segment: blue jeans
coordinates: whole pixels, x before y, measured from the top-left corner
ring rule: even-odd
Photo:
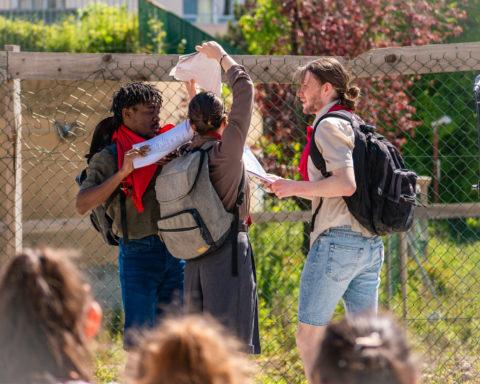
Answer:
[[[153,327],[164,312],[165,308],[175,300],[180,304],[183,297],[184,267],[185,262],[175,258],[169,253],[165,245],[158,236],[153,235],[146,238],[130,240],[126,245],[121,238],[119,246],[119,271],[122,294],[122,300],[125,316],[124,331],[125,339],[124,343],[126,347],[133,346],[133,336],[130,332],[136,328]]]
[[[340,299],[343,298],[347,312],[356,313],[369,310],[376,312],[378,305],[378,290],[380,282],[380,273],[384,256],[383,240],[378,236],[370,238],[362,236],[359,232],[354,232],[348,227],[338,227],[327,230],[318,237],[313,244],[308,255],[301,277],[299,308],[299,321],[306,324],[317,326],[327,325],[333,314],[336,306]]]

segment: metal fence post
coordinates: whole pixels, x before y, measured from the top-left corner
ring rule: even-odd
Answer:
[[[429,239],[428,228],[428,219],[418,219],[419,228],[419,232],[417,241],[419,242],[419,249],[423,257],[427,259],[428,253],[428,243]],[[428,205],[429,196],[428,195],[428,190],[430,185],[432,181],[432,178],[427,176],[419,176],[417,180],[417,185],[419,196],[419,200],[422,206]]]
[[[406,232],[402,232],[398,234],[399,238],[399,245],[400,277],[401,288],[402,302],[402,319],[406,320],[408,315],[407,302],[408,299],[407,294],[407,287],[408,273],[407,269],[408,251],[408,238]]]
[[[385,255],[385,259],[386,279],[384,287],[386,296],[386,309],[391,310],[391,304],[393,296],[393,292],[392,259],[392,247],[393,235],[389,235],[384,239],[386,240]]]

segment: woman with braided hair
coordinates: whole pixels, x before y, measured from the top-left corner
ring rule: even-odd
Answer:
[[[34,384],[53,383],[84,383],[92,380],[92,359],[89,349],[89,342],[96,335],[101,323],[102,313],[100,306],[90,295],[88,285],[84,282],[76,268],[67,259],[64,253],[47,249],[42,251],[26,250],[14,258],[5,266],[0,282],[0,360],[0,383]]]
[[[340,321],[329,325],[326,329],[325,336],[321,343],[319,353],[314,364],[312,376],[314,384],[415,384],[417,380],[417,374],[403,330],[388,316],[363,315],[347,317]]]

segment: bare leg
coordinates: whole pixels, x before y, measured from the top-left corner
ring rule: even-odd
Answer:
[[[296,341],[299,352],[304,365],[304,371],[309,383],[313,383],[312,378],[312,374],[313,366],[319,350],[319,344],[322,338],[326,328],[326,326],[315,326],[306,324],[300,322],[297,330]]]

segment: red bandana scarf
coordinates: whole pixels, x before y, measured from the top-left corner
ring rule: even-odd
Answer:
[[[154,164],[133,170],[122,182],[122,190],[126,195],[131,197],[136,210],[141,213],[144,209],[142,198],[156,171],[158,166],[155,164]],[[129,151],[134,144],[140,143],[146,141],[146,140],[122,124],[112,137],[112,141],[116,143],[117,147],[117,153],[118,169],[121,169],[123,162],[125,152]],[[164,133],[173,128],[173,124],[167,124],[167,125],[159,129],[158,134]]]
[[[310,147],[312,138],[313,130],[314,130],[312,126],[307,126],[306,131],[307,132],[306,143],[301,156],[298,168],[300,174],[305,181],[309,181],[308,172],[308,158],[310,154]],[[329,109],[326,113],[343,110],[343,111],[352,112],[351,110],[341,105],[337,104]]]

